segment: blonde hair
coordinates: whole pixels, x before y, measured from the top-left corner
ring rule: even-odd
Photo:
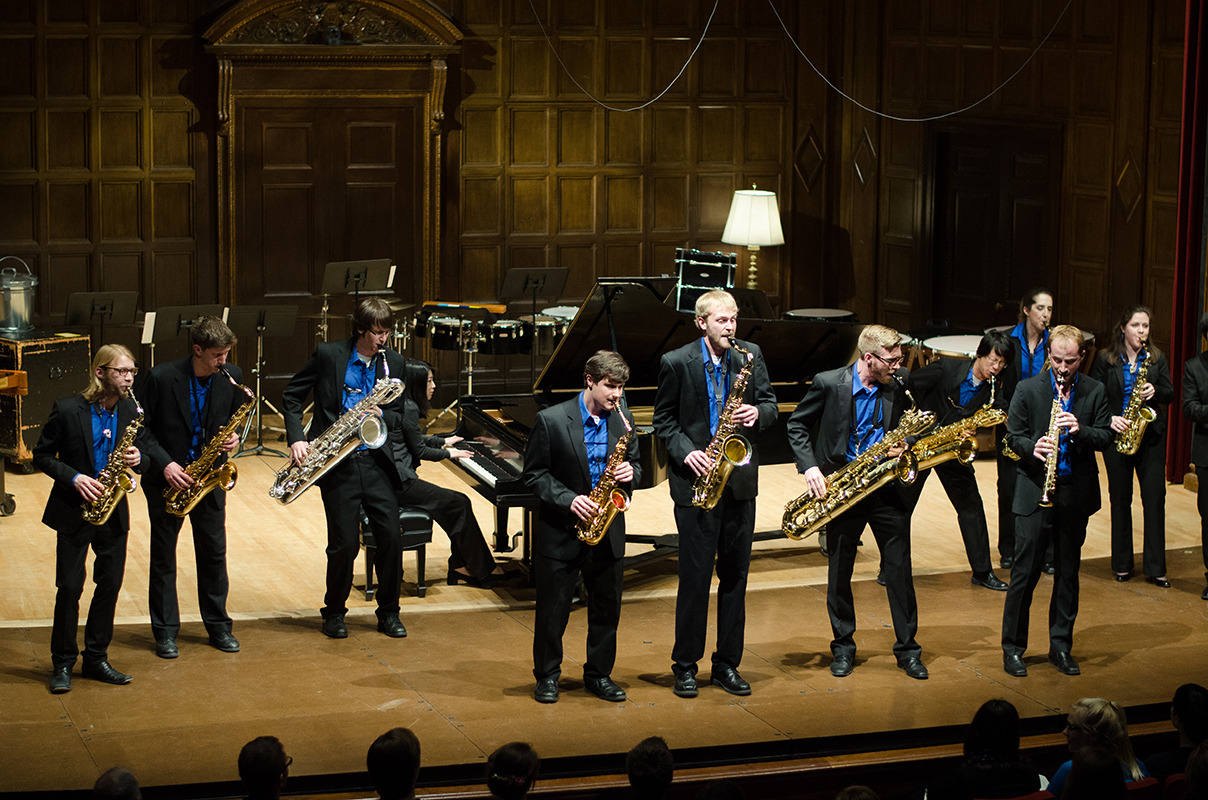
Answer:
[[[1048,346],[1051,351],[1053,339],[1063,339],[1075,343],[1080,353],[1085,349],[1085,339],[1082,332],[1078,327],[1072,325],[1064,324],[1054,327],[1050,332]]]
[[[695,306],[695,316],[703,320],[713,311],[716,306],[720,306],[727,310],[737,311],[737,303],[731,294],[723,290],[711,290],[698,297]]]
[[[858,346],[861,355],[869,353],[879,355],[879,350],[890,350],[901,345],[901,336],[897,331],[886,326],[873,324],[867,326],[859,333]]]
[[[1129,739],[1125,712],[1118,703],[1101,698],[1082,698],[1075,703],[1070,713],[1078,722],[1089,743],[1118,759],[1135,781],[1144,778]]]
[[[96,369],[114,364],[118,359],[124,356],[130,359],[132,363],[136,363],[132,352],[124,346],[119,344],[106,344],[98,349],[91,363],[88,385],[82,393],[87,402],[94,402],[101,394],[104,388]]]

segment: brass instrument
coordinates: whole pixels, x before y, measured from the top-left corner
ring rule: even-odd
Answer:
[[[1059,446],[1062,430],[1057,424],[1057,416],[1062,410],[1060,398],[1054,398],[1052,405],[1049,425],[1047,435],[1053,443],[1053,448],[1050,454],[1045,458],[1045,477],[1042,498],[1037,502],[1040,507],[1049,508],[1053,505],[1051,496],[1055,488],[1057,468],[1059,457]]]
[[[913,407],[904,413],[895,429],[854,459],[826,477],[827,487],[825,497],[815,498],[808,491],[786,505],[782,522],[782,530],[788,538],[800,540],[818,531],[849,508],[896,477],[901,483],[912,484],[917,478],[919,463],[914,452],[909,447],[896,457],[889,457],[888,452],[899,444],[905,443],[908,437],[921,435],[934,424],[934,413]]]
[[[275,481],[268,494],[283,504],[289,504],[362,444],[371,449],[379,448],[387,441],[388,431],[382,419],[369,411],[370,406],[387,404],[398,398],[404,391],[402,380],[390,378],[387,369],[385,377],[377,382],[371,392],[310,443],[310,451],[301,465],[291,463],[276,473]]]
[[[121,500],[126,494],[136,492],[137,482],[127,471],[124,461],[125,450],[134,445],[135,439],[144,419],[143,410],[132,391],[128,390],[127,395],[134,403],[137,414],[136,418],[127,425],[120,438],[115,444],[105,468],[100,471],[97,479],[104,487],[100,496],[92,501],[86,501],[83,505],[82,517],[85,522],[98,526],[103,525],[107,522]]]
[[[965,464],[971,464],[977,455],[976,437],[965,435],[982,427],[991,427],[1002,423],[1006,418],[1006,414],[1000,409],[993,407],[993,393],[991,400],[971,416],[939,428],[915,442],[912,449],[918,461],[918,470],[922,471],[954,458]]]
[[[1147,426],[1156,419],[1157,413],[1153,408],[1143,405],[1141,390],[1147,381],[1147,374],[1150,360],[1145,340],[1142,340],[1137,360],[1139,365],[1134,380],[1128,403],[1122,415],[1130,425],[1125,430],[1115,435],[1115,445],[1117,452],[1126,455],[1134,455],[1137,451]]]
[[[627,511],[631,503],[630,494],[618,487],[614,472],[625,458],[630,441],[633,436],[632,427],[623,412],[618,407],[617,411],[627,431],[618,440],[610,456],[603,473],[589,495],[589,499],[596,503],[598,510],[588,520],[580,520],[576,526],[575,533],[579,540],[593,546],[601,541],[618,513]]]
[[[185,472],[194,482],[185,489],[166,488],[163,493],[166,512],[182,518],[190,513],[205,496],[217,487],[228,493],[236,484],[239,475],[235,464],[229,460],[219,468],[212,469],[214,463],[223,453],[222,445],[231,435],[243,427],[255,407],[256,397],[248,387],[238,384],[226,370],[220,367],[219,371],[236,387],[246,393],[248,400],[239,407],[229,420],[210,441],[196,459],[185,467]]]
[[[745,362],[733,382],[725,405],[719,415],[718,427],[713,437],[703,452],[710,463],[708,469],[696,478],[693,487],[693,505],[706,510],[712,510],[720,499],[733,469],[749,463],[752,451],[749,441],[738,432],[739,424],[733,417],[744,401],[745,388],[749,380],[753,365],[753,357],[750,351],[738,347],[736,339],[730,338],[731,349],[744,356]]]

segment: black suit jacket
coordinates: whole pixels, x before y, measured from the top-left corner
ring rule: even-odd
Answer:
[[[1191,449],[1191,462],[1198,467],[1208,467],[1208,352],[1204,352],[1186,362],[1182,382],[1182,400],[1184,417],[1194,425]]]
[[[1164,354],[1160,354],[1149,363],[1147,381],[1153,385],[1155,390],[1154,396],[1144,404],[1156,410],[1158,416],[1146,427],[1145,438],[1159,438],[1164,435],[1167,424],[1167,405],[1174,401],[1175,395],[1167,361]],[[1094,362],[1090,375],[1104,385],[1109,415],[1121,415],[1127,398],[1125,397],[1123,371],[1119,362],[1110,363],[1106,354],[1101,352]]]
[[[71,483],[79,472],[92,477],[95,471],[92,426],[92,406],[81,394],[55,401],[33,453],[33,464],[54,481],[42,520],[44,524],[57,531],[71,532],[85,525],[82,518],[83,500]],[[117,403],[116,427],[118,440],[137,414],[134,403],[127,398]],[[110,519],[116,520],[122,530],[129,530],[128,503],[123,496]],[[148,461],[145,455],[147,442],[145,426],[136,437],[135,444],[144,455],[134,472],[145,472]]]
[[[157,365],[145,374],[134,391],[145,411],[146,428],[149,433],[148,446],[148,483],[158,487],[157,494],[168,485],[162,472],[172,461],[185,468],[190,462],[188,451],[193,437],[191,406],[192,359],[185,358]],[[249,401],[248,395],[220,373],[210,377],[210,386],[204,411],[202,447],[212,440],[240,406]],[[236,382],[242,383],[242,372],[238,366],[229,364],[224,367]],[[225,504],[225,492],[215,492],[215,497],[220,506]],[[228,456],[224,455],[215,461],[215,468],[226,462]]]
[[[349,339],[319,344],[308,363],[291,379],[283,394],[283,412],[288,443],[316,439],[343,415],[344,378],[349,359],[355,346],[355,339]],[[383,446],[373,451],[373,459],[400,484],[405,478],[395,459],[396,439],[402,425],[404,395],[381,408],[388,437]],[[390,377],[402,380],[406,374],[404,356],[387,349],[384,353]],[[313,416],[307,436],[302,421],[305,399],[313,391],[314,395]],[[382,357],[376,359],[378,381],[385,377]]]
[[[1036,441],[1047,433],[1054,399],[1050,373],[1046,371],[1018,384],[1010,408],[1007,433],[1008,445],[1021,456],[1017,469],[1018,476],[1012,510],[1016,515],[1027,515],[1036,511],[1043,493],[1045,462],[1033,456]],[[1079,430],[1071,440],[1070,457],[1074,491],[1080,511],[1089,516],[1102,507],[1095,451],[1112,446],[1114,435],[1110,428],[1110,417],[1103,385],[1089,376],[1080,374],[1077,379],[1071,411],[1079,420]]]
[[[691,505],[696,474],[684,461],[690,451],[706,449],[711,439],[708,389],[700,339],[662,355],[653,415],[655,433],[664,440],[669,454],[669,476],[671,497],[677,505]],[[771,387],[765,362],[757,345],[739,340],[738,345],[753,354],[752,371],[744,395],[744,403],[756,406],[759,411],[758,432],[768,428],[778,420],[778,403]],[[727,486],[737,500],[753,499],[758,493],[758,453],[754,439],[755,429],[739,429],[750,442],[752,450],[749,464],[735,469],[730,475]],[[735,352],[732,362],[732,380],[741,364]]]
[[[404,399],[404,411],[394,437],[394,456],[400,474],[406,482],[418,478],[417,470],[421,461],[441,461],[449,458],[449,451],[443,449],[444,437],[426,436],[420,431],[418,406],[411,399]]]
[[[960,386],[968,375],[973,362],[959,359],[941,358],[909,374],[905,383],[922,409],[935,413],[936,426],[940,427],[970,416],[984,406],[990,397],[990,380],[983,381],[967,404],[962,406],[960,402]],[[996,392],[995,405],[1006,412],[1006,401],[1001,391],[1001,384],[995,379]]]
[[[590,546],[578,540],[574,533],[578,518],[569,510],[575,496],[589,494],[593,488],[583,436],[583,422],[577,396],[539,412],[527,442],[522,479],[542,502],[534,545],[542,555],[564,561],[572,560]],[[603,540],[594,547],[609,549],[615,558],[623,557],[625,545],[625,514],[616,515]],[[613,411],[608,419],[608,449],[611,454],[625,429],[619,411]],[[630,441],[626,455],[634,470],[633,484],[640,481],[639,446],[636,434]],[[630,491],[632,484],[620,484],[619,488]]]

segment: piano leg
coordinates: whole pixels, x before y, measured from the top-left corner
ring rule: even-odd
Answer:
[[[495,552],[500,553],[505,553],[510,552],[514,549],[509,540],[508,529],[508,507],[501,503],[496,506],[495,542],[494,547]]]

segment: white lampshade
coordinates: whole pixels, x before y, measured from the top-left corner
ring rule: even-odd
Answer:
[[[767,191],[752,189],[735,191],[730,211],[721,241],[728,244],[755,247],[785,244],[775,193]]]

